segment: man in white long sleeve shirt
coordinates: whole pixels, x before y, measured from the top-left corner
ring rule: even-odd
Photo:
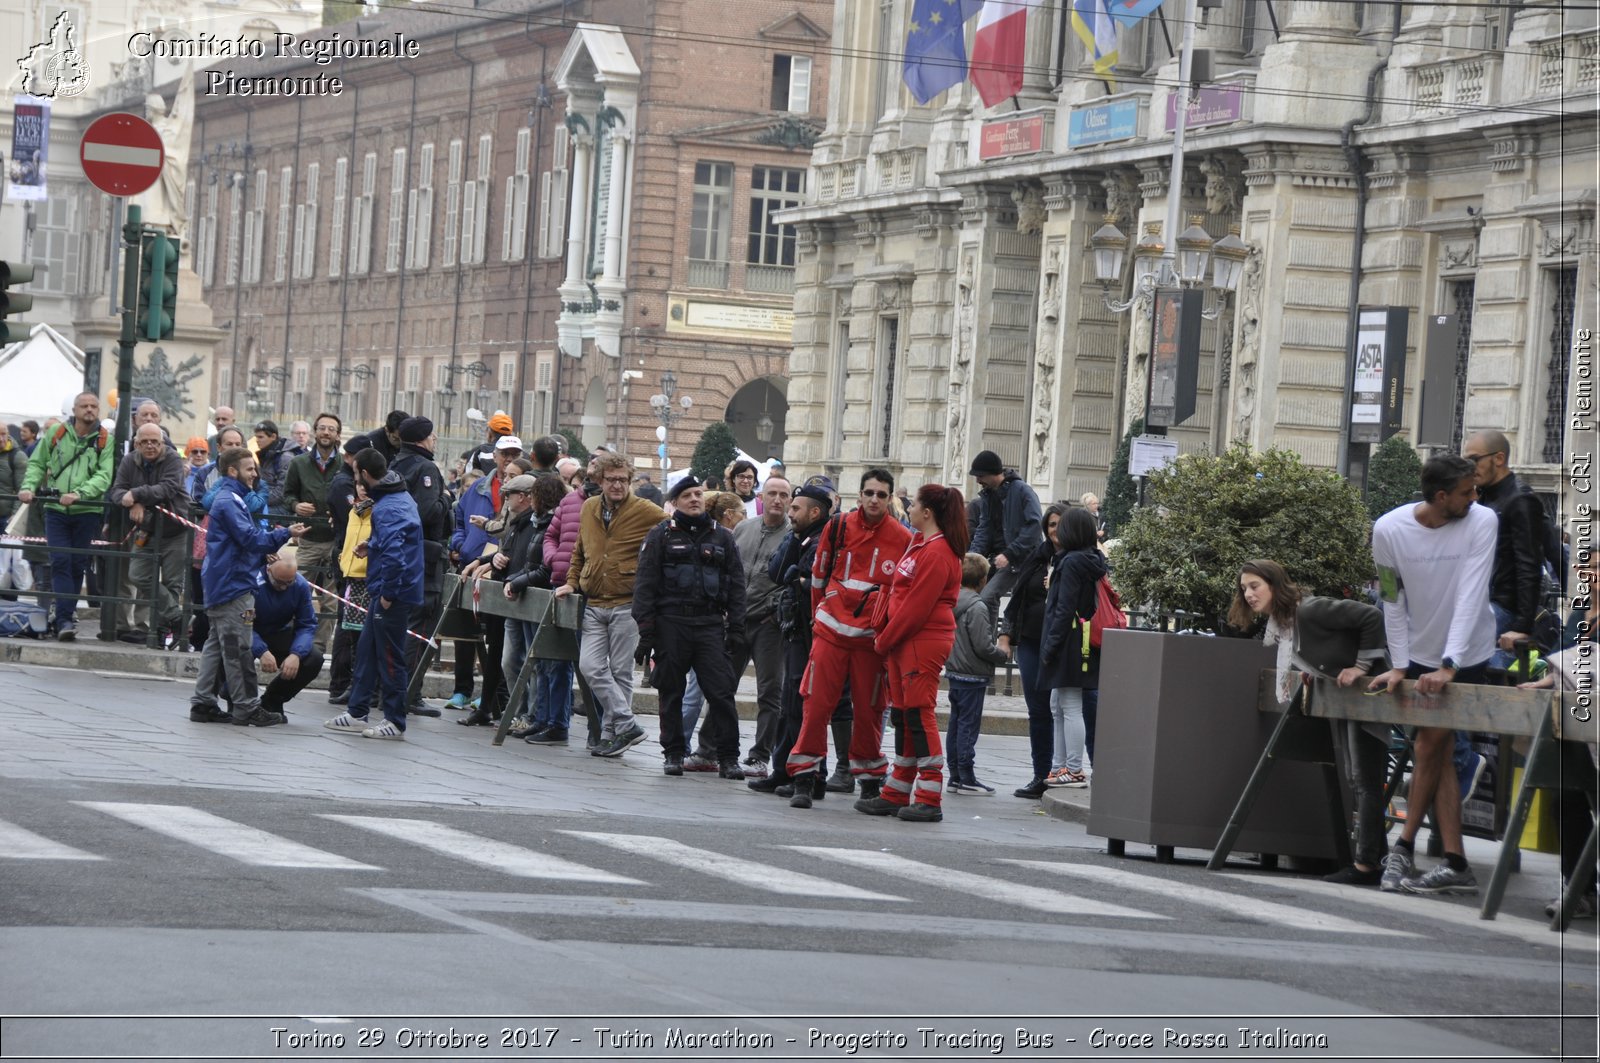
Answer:
[[[1495,621],[1489,605],[1489,589],[1499,522],[1493,511],[1475,504],[1477,490],[1474,463],[1456,456],[1438,456],[1424,464],[1421,479],[1424,502],[1403,505],[1379,518],[1373,529],[1373,554],[1379,573],[1391,670],[1375,678],[1370,690],[1394,690],[1403,679],[1415,679],[1418,693],[1434,695],[1451,683],[1482,683],[1495,646]],[[1381,890],[1420,893],[1477,893],[1476,880],[1463,854],[1460,784],[1452,765],[1453,733],[1446,728],[1420,728],[1415,736],[1413,774],[1406,819],[1399,840],[1384,861]],[[1414,840],[1431,803],[1443,843],[1445,862],[1419,876],[1414,867]]]

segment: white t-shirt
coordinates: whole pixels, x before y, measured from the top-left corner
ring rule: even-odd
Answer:
[[[1498,518],[1492,509],[1473,503],[1463,519],[1452,521],[1439,528],[1429,528],[1416,520],[1417,503],[1408,503],[1382,516],[1374,525],[1372,550],[1384,590],[1383,607],[1390,660],[1396,669],[1414,663],[1437,669],[1447,655],[1461,668],[1485,663],[1495,650],[1495,624],[1488,598],[1498,530]]]

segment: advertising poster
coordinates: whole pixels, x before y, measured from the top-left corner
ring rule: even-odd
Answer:
[[[1358,313],[1357,330],[1352,358],[1352,395],[1349,415],[1350,443],[1378,444],[1400,428],[1404,396],[1408,311],[1405,307],[1363,308]]]
[[[48,102],[31,96],[17,96],[14,103],[13,137],[10,155],[7,194],[11,199],[41,201],[47,198],[46,175],[50,111]]]

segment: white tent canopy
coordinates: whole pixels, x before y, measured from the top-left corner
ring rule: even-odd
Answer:
[[[42,422],[47,418],[70,415],[72,401],[83,388],[84,352],[46,323],[41,323],[32,327],[29,338],[7,345],[0,353],[0,423],[18,423],[29,418]]]

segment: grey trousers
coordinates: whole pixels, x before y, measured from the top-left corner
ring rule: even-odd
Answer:
[[[1002,569],[994,569],[990,578],[980,593],[980,600],[989,608],[992,623],[997,624],[1002,600],[1012,591],[1016,583],[1018,568],[1016,564],[1010,564]]]
[[[202,654],[199,673],[191,700],[191,707],[217,709],[217,692],[225,689],[218,680],[224,680],[232,701],[232,712],[235,719],[247,718],[255,713],[260,704],[252,636],[255,611],[254,593],[246,593],[229,602],[206,607],[210,628]]]
[[[142,547],[136,547],[132,552],[128,572],[133,596],[142,600],[132,608],[133,629],[146,633],[153,627],[177,630],[181,614],[181,600],[190,567],[189,548],[186,535],[166,529],[158,549],[154,536]],[[151,616],[151,581],[154,576],[156,583],[154,600],[156,616]]]
[[[634,686],[633,657],[639,641],[638,627],[631,613],[631,607],[597,608],[591,605],[586,607],[583,618],[583,633],[579,663],[580,672],[589,685],[594,700],[603,717],[601,740],[608,740],[637,726],[631,704]]]
[[[315,583],[326,589],[336,589],[335,554],[332,540],[324,542],[302,541],[296,548],[296,560],[300,571],[310,582]],[[315,594],[314,606],[320,616],[313,643],[326,653],[330,644],[333,632],[334,618],[331,612],[326,616],[322,616],[329,600]]]

